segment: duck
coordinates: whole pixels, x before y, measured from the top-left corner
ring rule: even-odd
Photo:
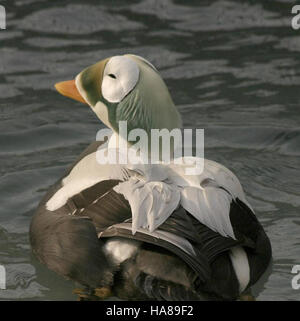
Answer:
[[[84,69],[74,79],[57,83],[55,87],[60,94],[89,106],[106,127],[102,128],[101,137],[89,145],[66,172],[48,191],[41,201],[33,216],[30,227],[30,241],[32,250],[37,259],[49,269],[66,278],[78,282],[83,288],[77,292],[81,298],[95,298],[103,300],[112,297],[127,300],[230,300],[237,300],[244,294],[249,292],[262,276],[270,264],[272,253],[271,243],[248,201],[237,177],[228,169],[219,163],[199,157],[191,156],[189,160],[200,161],[200,170],[192,175],[187,170],[191,162],[169,162],[143,163],[139,157],[139,162],[104,162],[103,158],[112,151],[120,150],[119,156],[135,146],[138,140],[131,141],[120,129],[120,123],[126,122],[127,132],[139,129],[150,135],[153,129],[170,131],[182,128],[182,120],[165,83],[154,65],[144,58],[133,54],[126,54],[106,58]],[[150,151],[148,147],[142,151]]]

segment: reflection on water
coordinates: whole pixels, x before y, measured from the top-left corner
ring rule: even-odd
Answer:
[[[294,31],[290,25],[293,1],[203,1],[153,0],[119,1],[80,1],[10,0],[3,3],[7,10],[7,29],[0,32],[0,191],[0,264],[7,266],[7,291],[0,291],[0,299],[75,299],[71,292],[76,285],[63,279],[37,263],[31,254],[28,238],[29,223],[35,207],[47,189],[95,136],[97,130],[103,126],[90,111],[74,101],[68,100],[55,93],[53,86],[55,82],[72,78],[85,67],[107,56],[125,53],[135,53],[148,59],[160,70],[183,117],[184,125],[189,128],[205,128],[205,157],[218,161],[232,169],[239,177],[252,204],[272,241],[273,247],[273,264],[264,280],[254,289],[260,300],[298,300],[300,293],[291,288],[291,266],[300,262],[299,175],[300,137],[299,89],[300,79],[300,31]]]

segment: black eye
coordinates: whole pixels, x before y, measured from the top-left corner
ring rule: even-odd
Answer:
[[[114,79],[116,79],[116,76],[113,74],[108,74],[108,76]]]

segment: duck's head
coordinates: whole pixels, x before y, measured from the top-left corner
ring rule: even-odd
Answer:
[[[165,128],[170,130],[174,128],[181,128],[181,118],[173,102],[166,86],[155,67],[146,60],[139,56],[129,55],[115,56],[100,61],[93,65],[88,67],[78,74],[75,80],[67,81],[56,84],[56,89],[62,94],[89,105],[104,124],[118,133],[118,127],[119,121],[127,121],[127,127],[129,131],[136,128],[143,129],[148,133],[153,129],[160,129]]]

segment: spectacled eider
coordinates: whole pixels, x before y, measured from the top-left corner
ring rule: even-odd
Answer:
[[[89,288],[102,297],[115,296],[125,299],[190,300],[235,300],[246,290],[256,283],[266,269],[271,259],[271,246],[268,238],[247,201],[240,183],[234,174],[222,165],[209,160],[204,160],[204,171],[198,175],[185,175],[185,165],[168,164],[144,165],[123,164],[118,165],[102,164],[97,159],[97,152],[109,150],[112,139],[119,138],[118,125],[120,121],[127,121],[128,130],[140,128],[150,133],[151,129],[172,129],[181,128],[181,119],[165,84],[153,65],[141,57],[133,55],[123,55],[105,59],[85,69],[72,81],[63,82],[56,85],[57,90],[64,95],[88,104],[100,119],[113,133],[108,142],[94,142],[85,150],[67,173],[50,189],[41,202],[32,220],[30,231],[30,239],[33,251],[37,258],[50,269]]]

